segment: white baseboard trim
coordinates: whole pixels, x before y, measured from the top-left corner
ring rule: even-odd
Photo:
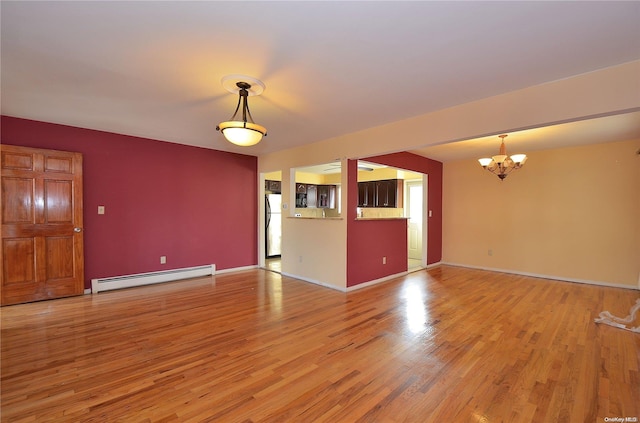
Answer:
[[[247,266],[243,266],[234,268],[222,269],[218,269],[216,270],[216,274],[232,273],[250,270],[259,268],[258,267],[258,265],[251,265]]]
[[[422,268],[409,271],[409,270],[401,272],[381,278],[369,281],[345,288],[332,285],[316,280],[295,275],[284,272],[278,272],[285,276],[304,281],[343,292],[349,292],[364,288],[381,283],[403,276],[416,271],[433,268],[441,265],[441,262],[437,262],[429,265],[425,268]]]
[[[395,278],[407,275],[410,272],[405,271],[396,274],[387,276],[379,279],[373,280],[349,287],[339,287],[325,283],[320,281],[291,274],[285,273],[281,273],[282,275],[300,280],[306,282],[332,289],[342,292],[349,292],[353,291],[374,285],[388,281]]]
[[[352,286],[346,288],[346,291],[349,292],[360,289],[388,281],[399,277],[404,276],[410,273],[409,271],[404,271],[398,273],[381,278],[369,281]]]
[[[534,273],[517,271],[515,270],[494,268],[479,266],[448,262],[441,262],[438,264],[474,269],[505,273],[539,278],[567,282],[578,283],[601,286],[636,290],[640,290],[640,285],[637,287],[626,285],[611,283],[606,282],[564,277],[551,275],[546,275]]]
[[[342,292],[346,292],[345,288],[334,286],[336,285],[331,285],[321,281],[300,276],[288,273],[282,272],[280,272],[281,275],[300,280],[306,282],[332,289]],[[269,269],[264,269],[267,270]]]

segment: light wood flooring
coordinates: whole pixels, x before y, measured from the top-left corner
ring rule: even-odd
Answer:
[[[271,258],[265,259],[265,269],[280,273],[281,273],[282,270],[281,265],[281,259],[282,258],[279,257],[275,258]]]
[[[445,266],[438,266],[348,294],[292,279],[270,271],[255,270],[206,278],[1,308],[1,410],[3,422],[165,422],[170,421],[225,422],[604,422],[611,418],[640,418],[640,335],[592,322],[603,309],[623,317],[640,295],[638,291],[561,282]]]

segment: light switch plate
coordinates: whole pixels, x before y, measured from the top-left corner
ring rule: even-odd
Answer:
[[[104,215],[105,213],[105,206],[98,206],[98,214],[100,215]]]

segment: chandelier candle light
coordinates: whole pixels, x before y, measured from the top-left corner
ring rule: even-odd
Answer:
[[[499,155],[496,155],[491,158],[481,158],[479,161],[483,168],[498,176],[502,181],[506,178],[508,174],[515,170],[519,169],[523,166],[527,159],[526,154],[516,154],[509,157],[507,155],[504,140],[508,135],[504,134],[499,136],[502,141],[499,152]]]
[[[263,136],[267,135],[266,128],[253,122],[253,119],[250,113],[247,100],[248,96],[256,95],[260,95],[263,91],[265,87],[261,81],[244,75],[230,75],[222,78],[222,84],[225,89],[232,93],[238,93],[239,97],[236,109],[229,121],[221,122],[215,129],[221,132],[228,141],[239,146],[251,146],[260,142]],[[235,119],[242,105],[242,120]]]

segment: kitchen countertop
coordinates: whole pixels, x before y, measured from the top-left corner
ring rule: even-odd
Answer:
[[[343,217],[317,217],[291,216],[287,216],[287,218],[292,219],[297,219],[316,220],[343,220]]]
[[[406,220],[411,219],[408,217],[358,217],[354,220],[360,221],[359,220],[367,221],[365,220]]]

